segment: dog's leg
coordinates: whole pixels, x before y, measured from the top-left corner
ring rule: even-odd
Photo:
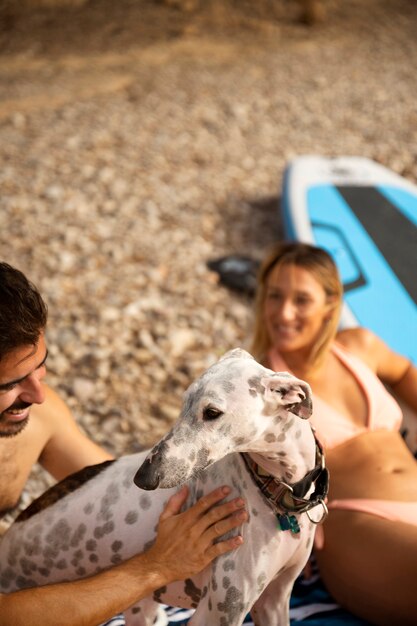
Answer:
[[[242,562],[234,559],[240,552],[236,552],[231,555],[224,555],[213,562],[211,572],[207,578],[206,583],[201,586],[201,597],[195,612],[189,622],[190,626],[216,626],[224,624],[228,626],[241,626],[250,608],[257,597],[256,584],[245,569]]]
[[[300,572],[300,566],[297,564],[286,569],[273,580],[265,589],[251,610],[251,616],[254,622],[255,626],[288,626],[290,622],[289,619],[289,603],[291,593],[295,579]]]
[[[242,626],[249,609],[248,603],[244,601],[242,593],[233,586],[221,597],[217,594],[208,596],[201,600],[194,614],[189,621],[189,626],[203,626],[227,624],[227,626]]]
[[[158,625],[168,624],[168,619],[163,621],[161,620],[156,621],[157,618],[164,613],[162,606],[157,603],[150,598],[146,598],[132,607],[124,612],[126,626],[153,626],[156,622]]]

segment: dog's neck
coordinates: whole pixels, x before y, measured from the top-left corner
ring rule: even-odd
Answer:
[[[293,483],[299,481],[310,471],[315,467],[316,459],[316,448],[314,436],[310,426],[308,422],[302,422],[302,435],[297,438],[291,433],[287,432],[285,442],[273,442],[265,444],[265,440],[262,441],[262,449],[255,444],[248,450],[248,454],[258,466],[275,478],[287,483]]]

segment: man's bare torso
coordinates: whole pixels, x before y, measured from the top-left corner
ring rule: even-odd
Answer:
[[[45,401],[41,404],[32,404],[28,424],[21,432],[13,437],[0,438],[0,515],[6,511],[14,508],[18,503],[22,492],[34,464],[39,461],[45,470],[58,480],[86,466],[103,462],[114,457],[91,441],[79,428],[66,404],[52,389],[45,385]]]
[[[16,436],[8,438],[0,438],[0,461],[1,465],[0,482],[0,515],[8,510],[13,509],[17,505],[23,489],[33,466],[38,460],[49,437],[48,429],[43,424],[39,414],[39,407],[32,406],[29,422],[24,430]]]

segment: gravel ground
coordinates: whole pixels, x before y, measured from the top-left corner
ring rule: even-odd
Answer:
[[[152,444],[170,427],[178,412],[183,392],[193,378],[230,347],[247,346],[251,326],[252,300],[219,286],[216,275],[207,270],[207,260],[236,252],[260,259],[266,247],[282,236],[278,207],[281,180],[286,161],[302,153],[369,156],[417,183],[417,100],[416,9],[413,0],[327,0],[327,21],[311,29],[298,24],[295,0],[261,0],[257,3],[211,0],[189,12],[154,2],[89,0],[84,6],[63,10],[7,11],[0,32],[0,224],[1,257],[26,273],[39,287],[50,307],[48,380],[65,398],[85,431],[117,456]],[[42,490],[48,481],[39,469],[29,483],[23,504]]]

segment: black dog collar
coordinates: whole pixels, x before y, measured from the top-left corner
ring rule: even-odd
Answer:
[[[323,514],[320,520],[316,522],[308,515],[309,519],[314,523],[322,523],[327,515],[327,509],[325,501],[328,492],[329,480],[329,473],[325,465],[325,458],[322,448],[313,431],[316,444],[316,460],[315,467],[300,480],[292,484],[288,484],[272,476],[260,466],[246,453],[241,453],[246,465],[254,481],[272,506],[278,517],[287,516],[294,514],[308,513],[314,507],[321,505],[323,509]],[[304,498],[313,484],[315,489],[309,497]]]

